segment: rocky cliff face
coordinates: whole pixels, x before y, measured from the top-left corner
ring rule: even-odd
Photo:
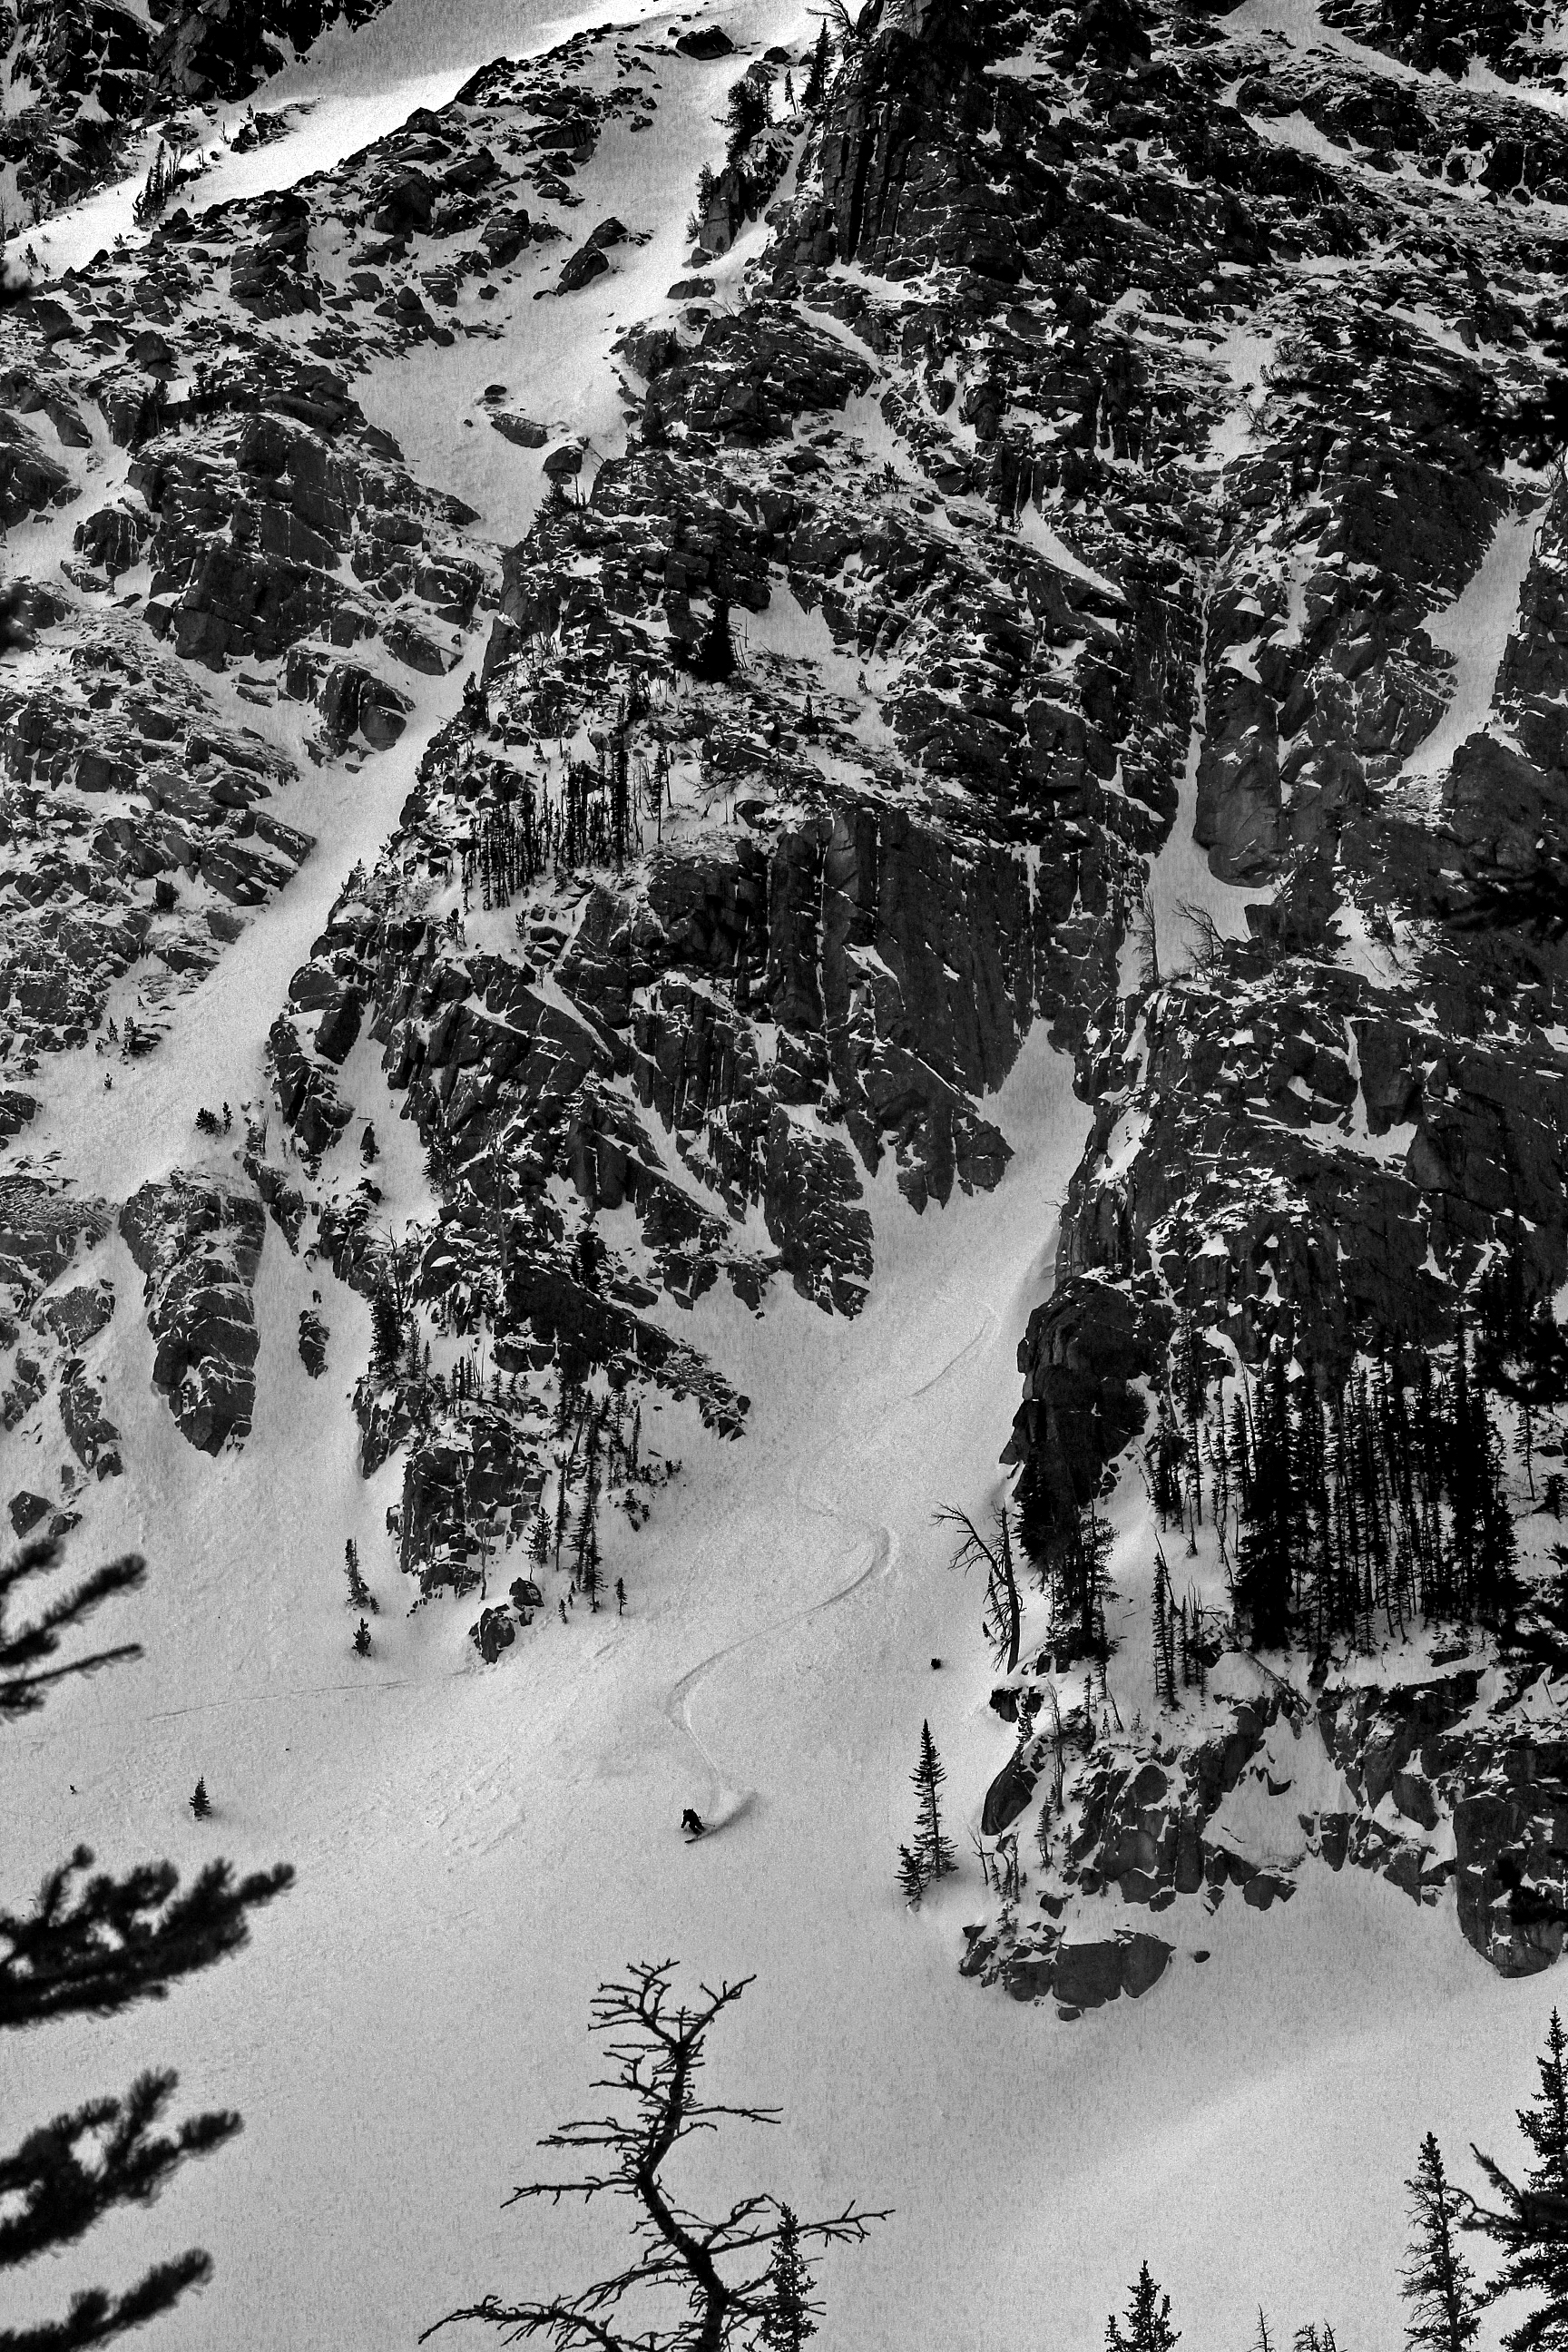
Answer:
[[[606,1475],[636,1521],[659,1469],[636,1435],[645,1399],[690,1397],[710,1433],[744,1442],[749,1401],[684,1318],[710,1292],[763,1317],[782,1283],[833,1316],[860,1308],[887,1226],[997,1185],[1015,1153],[995,1098],[1035,1030],[1071,1058],[1089,1140],[1061,1217],[1057,1288],[1020,1336],[1024,1394],[1007,1450],[1047,1578],[1097,1509],[1146,1585],[1152,1569],[1128,1498],[1176,1360],[1245,1383],[1277,1356],[1336,1389],[1374,1351],[1440,1356],[1481,1273],[1506,1255],[1526,1308],[1568,1278],[1563,875],[1562,293],[1568,131],[1540,98],[1528,16],[1335,13],[1289,39],[1261,11],[1106,5],[1037,13],[937,0],[862,16],[813,110],[783,110],[711,185],[673,278],[646,276],[658,222],[599,207],[600,174],[700,76],[716,103],[739,65],[689,35],[640,44],[602,27],[525,64],[501,59],[332,172],[198,212],[199,187],[138,245],[30,291],[0,319],[0,499],[34,580],[29,635],[0,676],[4,1071],[5,1426],[65,1448],[11,1503],[16,1525],[68,1517],[77,1481],[121,1459],[94,1349],[115,1310],[100,1252],[115,1222],[142,1276],[154,1383],[195,1447],[242,1444],[256,1403],[255,1277],[266,1223],[371,1302],[375,1342],[353,1392],[363,1471],[403,1464],[388,1540],[424,1596],[480,1583],[510,1544],[563,1547],[574,1477]],[[1423,1901],[1454,1877],[1464,1932],[1500,1966],[1535,1966],[1560,1942],[1560,1740],[1524,1708],[1525,1670],[1479,1638],[1445,1678],[1430,1652],[1273,1661],[1268,1696],[1218,1672],[1182,1715],[1166,1677],[1158,1734],[1113,1730],[1103,1680],[1067,1748],[1037,1735],[1041,1705],[1070,1716],[1082,1652],[1037,1624],[1004,1695],[1021,1736],[986,1815],[1005,1837],[1050,1783],[1060,1828],[1028,1934],[1013,1892],[974,1937],[973,1966],[1068,2008],[1156,1980],[1164,1945],[1139,1918],[1092,1933],[1086,1906],[1281,1897],[1308,1852],[1385,1868]],[[182,1136],[118,1204],[27,1152],[83,1068],[128,1085],[187,996],[310,883],[326,919],[265,1012],[265,1067],[239,1069],[199,1162]],[[305,47],[324,12],[197,7],[140,28],[136,92],[241,93],[279,37]],[[499,436],[531,519],[509,543],[379,424],[386,384],[429,381],[452,405],[451,443]],[[501,377],[536,320],[614,388],[595,432],[561,432]],[[395,822],[377,819],[317,884],[315,782],[372,795],[391,773]],[[394,1223],[377,1161],[389,1120],[406,1122],[426,1189]],[[1296,1788],[1307,1747],[1313,1792],[1278,1837],[1235,1794]],[[1194,1622],[1207,1675],[1231,1631],[1215,1591]]]
[[[377,13],[384,0],[153,0],[140,12],[109,0],[16,0],[0,13],[6,58],[6,99],[0,127],[5,187],[5,233],[22,233],[126,168],[139,143],[164,133],[173,154],[198,159],[219,104],[247,98],[290,58],[304,55],[330,24],[362,25]],[[253,114],[239,134],[248,145],[259,135]]]

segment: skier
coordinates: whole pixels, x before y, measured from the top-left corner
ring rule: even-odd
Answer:
[[[683,1813],[680,1826],[691,1841],[704,1834],[704,1824],[693,1808],[688,1807]]]

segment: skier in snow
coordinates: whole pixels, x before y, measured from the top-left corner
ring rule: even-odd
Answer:
[[[704,1825],[693,1808],[688,1807],[683,1812],[680,1827],[692,1839],[698,1838],[704,1833]]]

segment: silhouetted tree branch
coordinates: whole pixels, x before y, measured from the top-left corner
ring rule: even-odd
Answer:
[[[177,2080],[174,2074],[147,2072],[136,2078],[124,2100],[100,2096],[33,2131],[12,2156],[0,2158],[0,2200],[20,2200],[19,2205],[0,2216],[0,2269],[11,2266],[77,2240],[116,2204],[150,2203],[174,2170],[187,2158],[208,2153],[240,2131],[240,2117],[226,2110],[187,2118],[171,2138],[153,2136]]]
[[[105,2344],[169,2310],[190,2287],[205,2282],[212,2273],[211,2258],[197,2249],[172,2261],[154,2265],[123,2295],[115,2296],[97,2288],[73,2295],[65,2320],[0,2332],[0,2352],[86,2352],[86,2347]]]
[[[726,2352],[773,2315],[777,2298],[771,2271],[757,2259],[773,2248],[784,2226],[784,2207],[761,2193],[742,2198],[720,2220],[707,2220],[681,2205],[661,2176],[680,2142],[729,2118],[766,2125],[778,2121],[778,2110],[704,2100],[697,2093],[707,2034],[716,2020],[740,1999],[753,1979],[701,1989],[702,2002],[690,2009],[671,2001],[672,1962],[631,1965],[628,1982],[600,1985],[592,2007],[592,2031],[604,2034],[614,2072],[594,2083],[630,2101],[631,2112],[571,2121],[541,2140],[542,2147],[605,2152],[608,2162],[575,2179],[521,2185],[507,2202],[608,2194],[629,2198],[637,2209],[631,2233],[643,2243],[634,2263],[574,2295],[507,2305],[492,2294],[437,2322],[419,2340],[458,2320],[479,2320],[505,2329],[510,2343],[544,2336],[564,2352]],[[863,2211],[852,2203],[828,2220],[791,2225],[795,2244],[859,2242],[883,2212]],[[649,2326],[626,2333],[621,2306],[647,2291],[669,2287],[685,2294],[689,2313],[671,2328]]]
[[[163,1999],[170,1983],[241,1949],[248,1937],[247,1913],[291,1885],[293,1870],[285,1864],[234,1882],[229,1864],[220,1859],[209,1863],[182,1894],[177,1871],[167,1862],[140,1864],[119,1879],[101,1873],[79,1885],[94,1860],[89,1848],[78,1847],[68,1862],[47,1874],[29,1914],[0,1913],[0,2031],[75,2013],[112,2014],[140,1999]]]
[[[129,1661],[142,1655],[140,1643],[123,1643],[37,1671],[27,1671],[56,1656],[63,1635],[79,1625],[103,1601],[138,1588],[145,1577],[145,1563],[140,1555],[129,1554],[95,1570],[79,1585],[52,1601],[37,1618],[12,1632],[6,1623],[8,1607],[21,1584],[55,1566],[60,1548],[49,1539],[27,1545],[0,1569],[0,1719],[34,1711],[42,1706],[46,1687],[73,1675],[89,1673],[107,1664]]]

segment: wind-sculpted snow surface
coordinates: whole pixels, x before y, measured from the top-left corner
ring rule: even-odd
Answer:
[[[100,1804],[133,1745],[132,1822],[206,1779],[227,1835],[300,1853],[287,2031],[238,2032],[258,2190],[210,2225],[219,2268],[205,2342],[382,2342],[474,2290],[472,2207],[499,2200],[591,1989],[640,1938],[731,1972],[777,1963],[763,2043],[802,2087],[781,2170],[901,2208],[833,2299],[858,2346],[1001,2339],[1044,2280],[1063,2338],[1101,2332],[1108,2292],[1074,2231],[1129,2275],[1226,2137],[1242,2243],[1289,2284],[1309,2262],[1264,2215],[1282,2063],[1324,2147],[1354,2130],[1397,2183],[1402,2084],[1432,2100],[1503,2096],[1568,1910],[1560,1533],[1568,1110],[1563,314],[1568,151],[1539,13],[1394,20],[1350,5],[870,8],[806,98],[817,21],[782,0],[694,19],[462,30],[401,1],[249,30],[320,47],[257,93],[265,129],[137,227],[128,189],[63,215],[0,328],[0,491],[22,603],[0,677],[0,1475],[12,1525],[148,1552],[147,1654],[89,1719],[64,1698],[25,1758],[27,1867],[54,1858],[62,1785]],[[1009,1506],[1017,1663],[993,1668],[931,1515]],[[894,1874],[921,1717],[947,1757],[963,1866],[906,1914]],[[1346,2312],[1391,2312],[1394,2204],[1325,2167],[1345,2200]],[[1205,2271],[1200,2307],[1239,2338],[1268,2281]],[[1145,2100],[1161,2200],[1130,2184],[1121,2133]],[[1466,2054],[1434,2090],[1426,2036],[1437,2000]],[[220,19],[189,11],[163,48],[232,98],[192,48]],[[1054,2253],[996,2216],[1050,2199]],[[282,2238],[299,2252],[278,2301],[249,2294]],[[686,1804],[723,1834],[663,1859]],[[1377,2063],[1346,2080],[1347,2017]]]

